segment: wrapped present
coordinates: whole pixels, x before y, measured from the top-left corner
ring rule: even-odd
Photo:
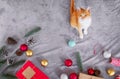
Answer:
[[[17,71],[16,75],[18,78],[19,79],[49,79],[47,75],[45,74],[39,69],[30,61],[27,61],[19,71]]]
[[[103,78],[98,77],[90,75],[89,75],[82,73],[79,74],[79,79],[105,79]]]

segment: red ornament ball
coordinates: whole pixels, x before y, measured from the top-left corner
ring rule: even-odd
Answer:
[[[116,76],[116,78],[114,79],[120,79],[120,75]]]
[[[93,68],[89,68],[88,71],[89,76],[90,75],[94,75],[95,71]]]
[[[23,51],[23,52],[28,50],[28,46],[26,44],[22,44],[20,47],[20,50]]]
[[[78,79],[78,75],[75,73],[71,73],[69,76],[70,79]]]
[[[71,59],[66,59],[64,62],[64,64],[68,67],[70,67],[73,63]]]

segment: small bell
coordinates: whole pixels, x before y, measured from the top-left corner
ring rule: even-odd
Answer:
[[[43,67],[49,66],[48,65],[48,60],[44,59],[42,60],[40,61],[42,62],[40,62]]]
[[[7,43],[11,45],[13,45],[17,44],[17,41],[11,37],[8,37],[7,39]]]

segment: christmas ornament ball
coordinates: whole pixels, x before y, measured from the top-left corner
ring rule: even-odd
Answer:
[[[96,69],[94,74],[95,76],[99,76],[101,74],[100,70]]]
[[[48,60],[44,59],[42,60],[40,61],[42,62],[40,62],[43,67],[49,66],[48,65]]]
[[[113,68],[109,68],[107,71],[108,75],[111,76],[115,75],[115,70]]]
[[[31,50],[27,50],[26,52],[26,56],[31,57],[33,55],[33,51]]]
[[[28,46],[26,44],[22,44],[20,47],[20,50],[23,51],[23,52],[28,50]]]
[[[105,59],[106,58],[110,58],[111,57],[111,53],[107,51],[104,51],[103,55]]]
[[[93,68],[89,68],[87,71],[89,75],[94,75],[95,71]]]
[[[60,79],[68,79],[68,78],[67,74],[64,73],[60,75]]]
[[[73,40],[69,40],[68,43],[69,48],[70,47],[74,47],[76,44],[77,43]]]
[[[70,79],[78,79],[78,75],[75,73],[71,73],[69,76]]]
[[[24,53],[22,51],[18,50],[17,49],[16,54],[18,56],[20,56]]]
[[[120,79],[120,75],[119,75],[114,78],[116,79]]]
[[[71,59],[66,59],[64,62],[65,66],[70,67],[73,63]]]

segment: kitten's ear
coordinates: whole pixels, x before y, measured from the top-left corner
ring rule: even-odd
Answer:
[[[91,8],[89,7],[88,7],[87,10],[89,13]]]
[[[85,10],[82,8],[80,8],[80,10]]]

